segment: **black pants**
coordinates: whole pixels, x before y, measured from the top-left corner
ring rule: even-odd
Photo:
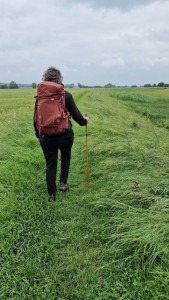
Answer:
[[[69,171],[71,155],[71,148],[73,144],[74,136],[74,134],[72,130],[68,131],[63,134],[61,134],[53,136],[44,136],[40,137],[40,144],[42,148],[45,157],[46,163],[46,176],[47,188],[49,195],[54,194],[55,194],[57,190],[56,183],[57,165],[58,157],[58,151],[60,148],[61,156],[61,167],[60,182],[67,183]]]

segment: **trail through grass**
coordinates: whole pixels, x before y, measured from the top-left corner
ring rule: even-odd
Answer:
[[[70,300],[162,300],[169,299],[169,252],[168,248],[169,240],[169,190],[168,183],[169,161],[168,117],[169,105],[168,89],[71,89],[80,110],[90,116],[90,123],[88,127],[89,141],[89,159],[91,183],[90,188],[86,188],[85,179],[85,128],[73,123],[75,135],[69,179],[70,189],[68,193],[58,193],[58,199],[56,203],[48,203],[45,178],[45,163],[41,149],[35,137],[32,123],[35,89],[21,89],[17,90],[0,90],[0,109],[1,121],[0,139],[1,143],[0,152],[0,262],[0,299],[25,300],[29,299]]]

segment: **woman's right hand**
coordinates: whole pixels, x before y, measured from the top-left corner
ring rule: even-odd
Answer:
[[[84,116],[84,117],[87,121],[88,124],[89,122],[89,117],[88,116]]]

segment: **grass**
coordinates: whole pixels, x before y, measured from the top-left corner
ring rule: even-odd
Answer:
[[[88,129],[89,137],[89,157],[91,184],[90,189],[86,188],[85,179],[85,128],[73,123],[75,135],[69,179],[70,191],[65,194],[58,192],[58,202],[48,204],[45,179],[45,163],[41,149],[35,137],[32,123],[35,89],[20,89],[18,90],[0,90],[0,107],[1,123],[0,138],[1,142],[0,153],[0,263],[0,299],[25,300],[29,299],[70,300],[165,300],[169,299],[169,272],[169,252],[168,248],[169,240],[168,214],[169,208],[169,193],[168,182],[169,162],[168,115],[169,102],[168,89],[71,89],[78,106],[83,113],[87,113],[91,119]]]

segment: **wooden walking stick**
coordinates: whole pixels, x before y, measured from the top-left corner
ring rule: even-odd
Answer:
[[[86,184],[88,188],[90,186],[90,182],[89,167],[88,152],[88,132],[87,123],[86,126]]]

